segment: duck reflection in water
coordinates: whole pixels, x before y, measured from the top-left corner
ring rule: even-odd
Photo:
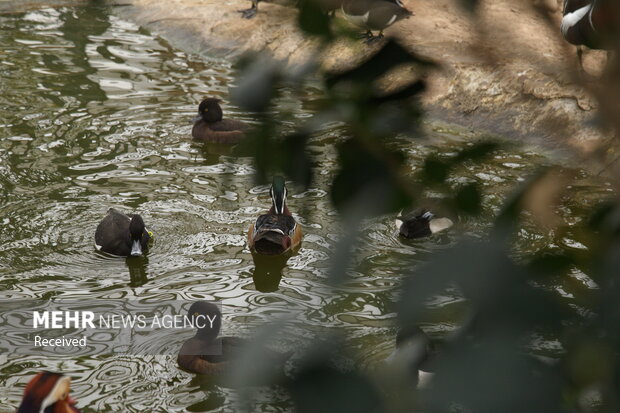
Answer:
[[[293,254],[292,253],[274,256],[267,256],[260,254],[252,253],[253,260],[255,265],[252,276],[255,287],[258,291],[267,293],[277,291],[283,275],[283,270],[286,266],[289,259]]]
[[[148,262],[148,258],[144,257],[143,259],[137,259],[127,258],[126,263],[129,273],[130,279],[129,286],[134,288],[143,286],[145,284],[149,281],[147,273]]]

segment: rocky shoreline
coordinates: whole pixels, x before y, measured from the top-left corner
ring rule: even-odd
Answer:
[[[404,44],[420,54],[442,63],[443,68],[430,76],[428,89],[423,101],[431,117],[485,133],[493,133],[563,151],[568,148],[574,154],[599,164],[607,161],[600,157],[602,143],[609,141],[594,125],[596,102],[576,80],[574,71],[577,67],[574,49],[562,40],[559,31],[560,12],[555,0],[543,7],[554,11],[549,18],[533,9],[530,3],[505,0],[481,0],[479,14],[474,17],[452,0],[404,0],[406,5],[415,15],[391,27],[385,34],[399,37]],[[211,0],[124,0],[123,7],[114,7],[117,11],[169,39],[172,43],[189,51],[209,55],[238,55],[246,51],[265,52],[292,65],[304,63],[310,56],[320,52],[324,70],[337,70],[372,53],[374,49],[361,43],[343,40],[332,46],[330,50],[319,50],[318,42],[303,36],[296,27],[296,8],[276,3],[261,3],[260,12],[253,20],[242,19],[238,11],[249,6],[248,0],[217,1]],[[587,62],[595,70],[601,64],[602,54],[593,51]],[[398,74],[391,81],[398,82]]]

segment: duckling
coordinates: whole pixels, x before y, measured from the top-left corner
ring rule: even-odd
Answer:
[[[136,214],[127,215],[114,208],[110,208],[104,218],[99,224],[95,233],[95,249],[111,254],[119,256],[140,256],[148,250],[148,242],[152,238],[152,234],[147,229],[141,216]]]
[[[236,144],[244,138],[247,125],[242,121],[230,119],[223,119],[223,112],[220,104],[221,100],[214,98],[206,98],[200,104],[198,108],[198,115],[194,120],[194,125],[192,129],[192,135],[194,139],[215,143],[232,144]]]
[[[239,360],[243,351],[251,345],[250,341],[236,337],[218,337],[222,322],[222,315],[219,309],[215,304],[204,301],[199,301],[192,304],[188,311],[188,316],[197,327],[197,334],[185,342],[180,349],[177,359],[178,364],[183,370],[202,375],[221,376],[231,372],[232,364]],[[275,369],[281,368],[283,363],[288,356],[268,349],[263,349],[263,355],[273,361],[273,365]]]
[[[357,26],[367,30],[364,36],[367,40],[367,44],[383,38],[383,30],[400,20],[410,17],[413,13],[407,9],[405,7],[401,0],[344,0],[342,7],[343,13],[347,19]],[[373,35],[372,30],[379,31],[377,36]]]
[[[74,407],[75,401],[69,396],[70,388],[70,378],[59,373],[45,372],[40,372],[28,383],[24,391],[23,399],[16,413],[81,413]]]
[[[400,235],[405,238],[410,239],[422,238],[434,234],[452,227],[454,224],[451,219],[443,217],[437,217],[430,211],[424,208],[420,208],[418,209],[406,214],[401,213],[396,219],[395,223]]]
[[[270,255],[277,255],[296,250],[299,246],[303,236],[301,228],[296,222],[286,205],[287,190],[284,178],[280,176],[274,176],[270,192],[272,203],[271,209],[265,214],[259,216],[255,223],[250,226],[248,233],[248,245],[251,250],[259,254]]]
[[[620,12],[620,8],[617,2],[590,0],[564,0],[563,13],[563,18],[561,24],[561,30],[565,39],[570,43],[577,46],[577,53],[581,69],[583,69],[583,46],[587,47],[591,49],[608,50],[612,49],[617,45],[618,25],[618,17]]]
[[[410,374],[418,388],[428,387],[434,374],[431,369],[430,363],[436,352],[435,347],[426,333],[418,325],[414,325],[407,328],[399,329],[396,339],[395,349],[386,360],[386,364],[397,366],[407,366]]]

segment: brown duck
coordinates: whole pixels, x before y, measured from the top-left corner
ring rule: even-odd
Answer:
[[[223,119],[223,112],[220,104],[220,100],[215,98],[206,98],[200,104],[198,108],[198,115],[194,120],[194,125],[192,129],[192,135],[194,139],[213,143],[230,144],[235,144],[241,141],[245,136],[245,132],[248,128],[244,122],[232,119]]]
[[[199,301],[192,304],[188,311],[188,318],[192,320],[197,327],[197,334],[185,342],[179,352],[177,360],[179,366],[184,370],[202,375],[217,376],[222,376],[230,373],[233,364],[239,361],[243,353],[252,343],[245,339],[234,337],[218,337],[222,322],[222,315],[219,309],[215,304],[204,301]],[[284,363],[291,354],[283,354],[265,348],[261,351],[263,356],[268,358],[272,366],[276,371],[282,369]]]

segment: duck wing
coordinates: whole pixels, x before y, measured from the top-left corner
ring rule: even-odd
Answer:
[[[95,244],[98,249],[116,255],[129,255],[131,251],[131,239],[129,231],[129,227],[131,218],[123,213],[111,207],[106,216],[99,224],[95,233]]]
[[[378,30],[382,30],[395,23],[395,22],[413,15],[410,11],[393,3],[385,1],[380,1],[377,5],[372,7],[368,15],[366,25],[371,29]]]
[[[272,232],[279,233],[290,236],[294,233],[297,224],[295,220],[292,216],[288,215],[264,214],[257,218],[254,229],[255,233],[266,232]]]
[[[255,224],[252,236],[253,242],[253,247],[258,253],[266,255],[275,255],[282,254],[293,246],[293,236],[295,233],[297,225],[293,217],[288,215],[265,214],[259,216]]]

